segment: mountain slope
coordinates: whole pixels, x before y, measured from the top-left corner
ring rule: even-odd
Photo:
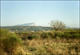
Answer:
[[[5,27],[1,27],[3,28],[10,29],[8,30],[15,31],[23,31],[21,32],[28,31],[45,31],[52,30],[52,28],[51,27],[47,27],[37,26],[7,26]]]
[[[15,26],[35,26],[35,23],[26,23],[24,24],[20,24]]]

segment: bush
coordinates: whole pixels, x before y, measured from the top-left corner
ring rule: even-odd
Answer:
[[[64,33],[65,32],[57,31],[55,33],[55,37],[63,37]]]
[[[22,42],[20,38],[19,38],[14,35],[10,36],[7,38],[3,40],[4,49],[8,52],[12,52],[14,50],[19,46],[20,46]]]
[[[28,47],[29,51],[34,51],[38,50],[34,47],[29,47],[29,49]]]
[[[1,47],[0,50],[0,55],[7,55],[7,54]]]
[[[38,38],[39,37],[33,34],[31,35],[30,35],[26,38],[30,40]]]
[[[48,32],[48,36],[50,36],[52,38],[56,37],[55,36],[55,32]]]
[[[8,35],[10,35],[9,31],[6,29],[1,29],[0,27],[0,38],[8,37]]]
[[[49,37],[48,33],[44,32],[40,35],[42,36],[40,37],[44,39]]]
[[[72,35],[74,39],[75,38],[80,38],[80,34],[78,33],[76,33]]]
[[[0,34],[1,32],[0,41],[0,48],[2,48],[6,53],[10,53],[14,52],[17,48],[19,45],[20,47],[22,43],[21,38],[17,37],[15,34],[9,33],[11,32],[4,30],[6,29],[1,29]]]
[[[64,32],[64,38],[72,38],[72,34],[71,34],[68,32]]]

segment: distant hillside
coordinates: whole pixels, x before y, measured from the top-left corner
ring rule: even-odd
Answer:
[[[47,27],[37,26],[8,26],[4,27],[1,28],[3,28],[10,29],[8,30],[15,31],[45,31],[52,30],[52,28],[51,27]]]
[[[27,23],[23,24],[15,25],[16,26],[35,26],[35,23]]]

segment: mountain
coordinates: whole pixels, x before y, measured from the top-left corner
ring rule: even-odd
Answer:
[[[35,23],[26,23],[24,24],[20,24],[15,26],[35,26]]]
[[[52,28],[50,27],[36,26],[8,26],[4,27],[1,27],[15,32],[16,31],[22,32],[29,31],[45,31],[52,30]]]
[[[11,26],[5,26],[1,28],[3,28],[10,29],[8,30],[15,31],[23,32],[26,31],[45,31],[52,30],[52,28],[50,27],[39,26],[37,25],[36,27],[35,23],[24,23],[26,24],[22,24]]]

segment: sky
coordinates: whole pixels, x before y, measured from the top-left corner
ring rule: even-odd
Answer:
[[[65,23],[67,25],[65,26],[74,27],[79,27],[79,1],[1,1],[1,26],[11,26],[19,24],[30,23],[35,23],[35,25],[40,26],[49,26],[50,21],[55,20],[61,21]]]

